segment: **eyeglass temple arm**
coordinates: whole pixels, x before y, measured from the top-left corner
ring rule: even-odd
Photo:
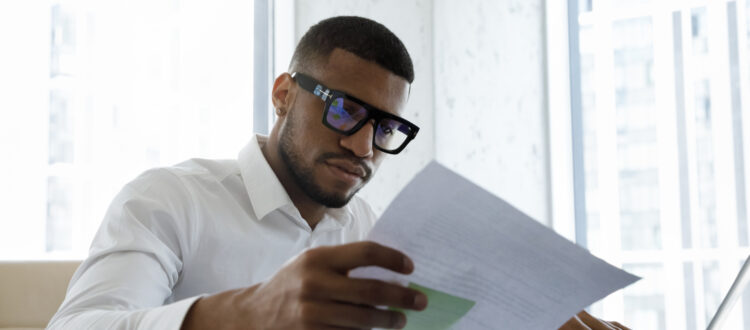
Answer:
[[[292,78],[296,80],[303,88],[311,92],[315,95],[321,98],[322,101],[326,101],[333,96],[330,90],[313,79],[303,74],[296,72],[292,73]]]
[[[331,97],[331,93],[329,89],[322,90],[325,88],[321,85],[317,84],[313,92],[313,94],[320,97],[324,102],[328,100],[327,99]]]

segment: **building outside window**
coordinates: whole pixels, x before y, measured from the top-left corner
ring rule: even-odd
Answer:
[[[744,110],[750,102],[750,1],[632,1],[594,0],[578,2],[578,31],[580,67],[580,82],[583,160],[586,214],[584,221],[577,221],[586,228],[585,244],[593,253],[642,277],[641,281],[592,306],[593,312],[607,319],[618,319],[636,329],[700,329],[706,327],[744,260],[749,255],[747,215],[747,116]],[[750,330],[750,293],[734,309],[726,328]]]

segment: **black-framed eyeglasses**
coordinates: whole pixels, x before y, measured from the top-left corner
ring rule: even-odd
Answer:
[[[291,76],[302,88],[323,100],[325,104],[323,118],[323,125],[341,134],[348,135],[354,134],[372,119],[375,130],[373,137],[373,146],[379,150],[392,154],[397,154],[403,150],[410,141],[416,137],[419,127],[407,120],[377,108],[341,91],[329,89],[310,76],[295,71]]]

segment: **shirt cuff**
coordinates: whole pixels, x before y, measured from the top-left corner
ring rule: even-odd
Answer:
[[[144,326],[143,329],[155,329],[176,330],[180,330],[185,317],[187,313],[194,303],[200,298],[207,295],[200,295],[180,300],[170,304],[158,307],[150,310],[145,314],[139,327]]]

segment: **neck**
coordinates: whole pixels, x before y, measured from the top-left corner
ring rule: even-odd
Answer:
[[[311,229],[315,228],[317,224],[321,221],[327,209],[325,206],[311,199],[299,186],[294,179],[290,169],[282,159],[278,152],[278,140],[270,138],[267,142],[261,149],[263,154],[271,168],[286,191],[295,206],[299,211],[303,219],[307,222]]]

